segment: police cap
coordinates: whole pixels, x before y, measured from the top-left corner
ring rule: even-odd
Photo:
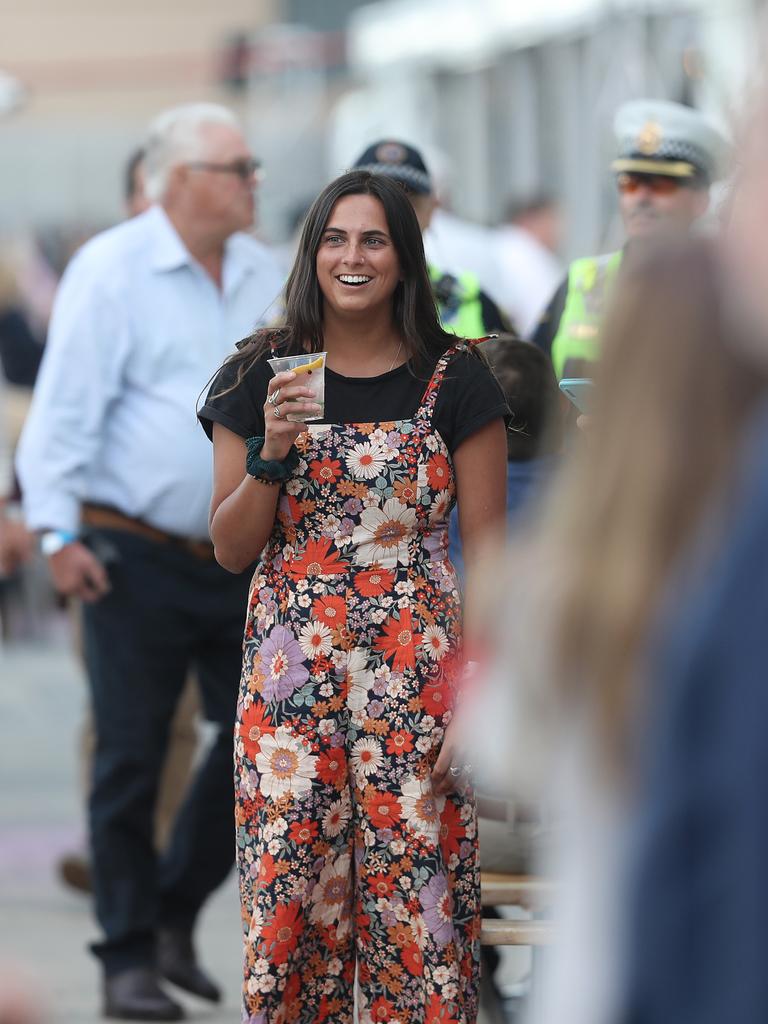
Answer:
[[[614,172],[657,174],[691,180],[706,186],[717,177],[725,155],[726,145],[724,138],[705,116],[698,111],[675,102],[652,100],[635,100],[620,107],[615,116],[614,127],[618,145],[617,157],[612,164]]]
[[[385,139],[377,142],[367,148],[353,164],[353,169],[364,170],[394,178],[414,193],[428,195],[433,191],[431,178],[420,152],[413,147],[397,140]]]

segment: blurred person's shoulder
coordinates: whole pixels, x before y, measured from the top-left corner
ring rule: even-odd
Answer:
[[[105,284],[116,284],[136,271],[147,267],[157,248],[152,242],[160,236],[163,225],[157,222],[163,217],[153,206],[144,213],[119,223],[96,234],[89,239],[75,252],[66,270],[66,277],[89,276]],[[179,247],[183,248],[182,243],[177,238]]]

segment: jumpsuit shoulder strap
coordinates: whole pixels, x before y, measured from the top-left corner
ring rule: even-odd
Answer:
[[[468,349],[467,344],[463,341],[450,347],[440,358],[437,363],[423,395],[418,409],[414,418],[431,422],[435,402],[447,368],[451,360],[457,353]]]

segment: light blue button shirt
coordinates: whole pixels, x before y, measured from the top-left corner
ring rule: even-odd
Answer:
[[[83,501],[108,505],[158,528],[192,538],[206,538],[212,479],[211,446],[198,424],[195,410],[198,397],[237,341],[268,320],[283,288],[283,274],[268,249],[245,234],[232,235],[226,243],[221,290],[189,253],[163,209],[158,206],[95,237],[82,248],[68,266],[55,301],[47,345],[31,408],[19,445],[17,464],[27,522],[31,529],[77,530]]]

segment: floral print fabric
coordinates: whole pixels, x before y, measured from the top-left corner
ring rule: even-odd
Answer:
[[[471,1024],[476,1019],[479,963],[479,885],[475,807],[469,791],[436,798],[429,777],[451,714],[460,643],[460,611],[455,572],[447,558],[447,522],[456,494],[449,452],[430,424],[434,403],[450,354],[438,366],[415,418],[392,423],[311,426],[298,440],[301,462],[281,493],[275,529],[251,584],[236,735],[238,857],[245,936],[244,1020],[250,1024],[352,1024],[355,978],[358,1019],[365,1024]]]

